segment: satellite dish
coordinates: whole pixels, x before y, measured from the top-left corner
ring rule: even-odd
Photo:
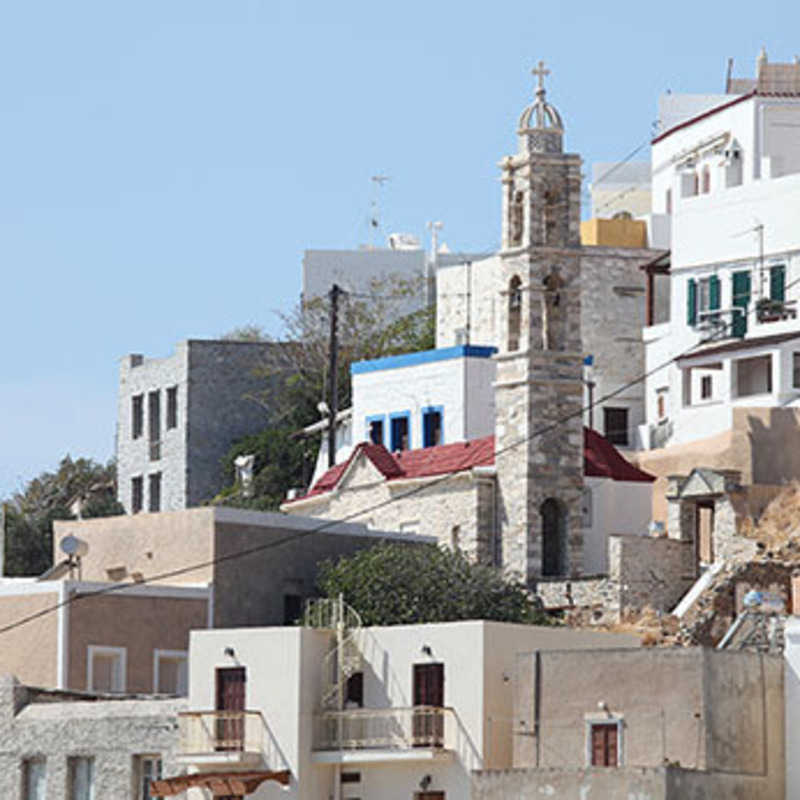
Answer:
[[[88,543],[72,535],[67,535],[66,537],[62,538],[59,544],[61,549],[67,556],[79,558],[85,556],[88,552]]]

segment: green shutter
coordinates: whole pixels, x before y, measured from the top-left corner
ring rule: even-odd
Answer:
[[[693,278],[688,280],[687,305],[687,324],[691,326],[695,326],[697,319],[697,289],[696,282]]]
[[[720,280],[716,275],[710,277],[709,292],[709,310],[720,310],[720,305],[721,291]]]
[[[785,265],[770,267],[770,299],[774,301],[783,302],[785,299]]]
[[[732,336],[742,337],[746,334],[747,328],[747,316],[750,299],[751,285],[751,277],[749,271],[733,272],[732,306],[742,309],[742,311],[734,314],[732,325]]]

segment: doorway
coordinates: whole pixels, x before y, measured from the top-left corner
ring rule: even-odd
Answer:
[[[246,674],[244,666],[231,668],[219,668],[216,672],[216,705],[217,715],[216,736],[217,740],[215,750],[220,751],[242,751],[244,747],[244,718],[246,687]]]
[[[413,704],[415,708],[412,724],[413,747],[439,747],[443,746],[444,722],[443,714],[444,698],[444,663],[439,663],[413,664]]]

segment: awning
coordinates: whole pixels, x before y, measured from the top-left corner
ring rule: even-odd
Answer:
[[[281,771],[219,772],[200,773],[178,776],[151,781],[151,795],[172,796],[194,787],[205,788],[211,791],[214,796],[238,795],[242,796],[253,793],[264,781],[273,780],[284,786],[290,785],[290,773],[287,769]]]

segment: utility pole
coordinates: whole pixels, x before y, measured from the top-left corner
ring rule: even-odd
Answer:
[[[329,293],[330,303],[330,330],[329,353],[329,416],[328,439],[328,468],[335,466],[336,450],[336,420],[338,408],[338,388],[337,384],[338,360],[338,339],[337,334],[339,297],[342,291],[340,287],[334,283]]]

